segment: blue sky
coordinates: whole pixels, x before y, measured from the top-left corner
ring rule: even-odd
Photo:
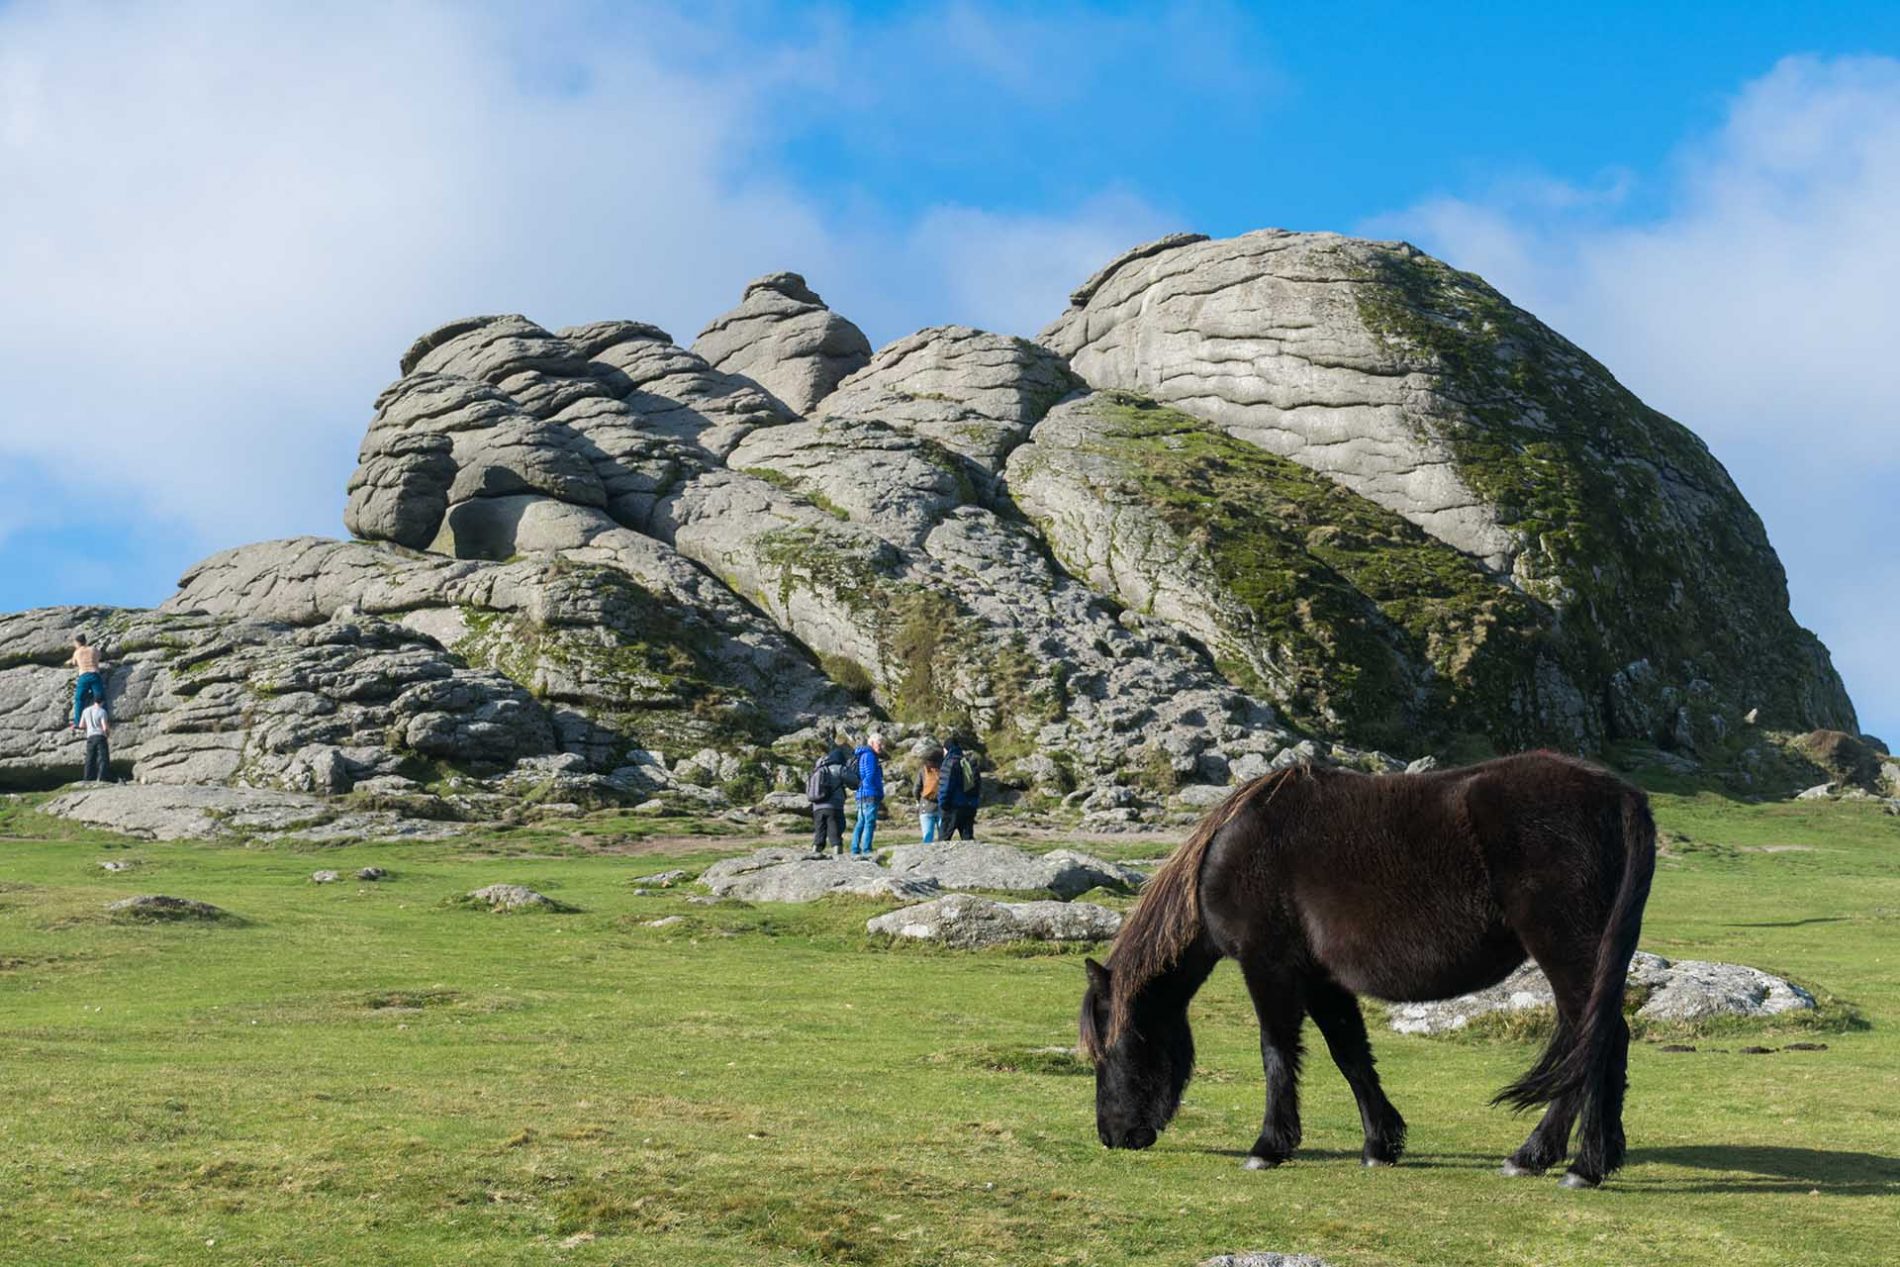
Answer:
[[[1900,740],[1900,668],[1889,649],[1900,605],[1891,511],[1900,476],[1900,435],[1885,374],[1900,323],[1900,5],[1340,5],[433,5],[43,4],[0,1],[0,491],[0,610],[60,602],[152,603],[209,550],[292,532],[339,533],[343,490],[372,402],[413,334],[466,311],[522,311],[550,325],[617,315],[658,321],[685,342],[756,273],[792,266],[879,342],[946,319],[1029,333],[1059,312],[1068,288],[1124,245],[1180,227],[1221,235],[1269,225],[1405,237],[1485,275],[1708,440],[1761,512],[1790,572],[1796,614],[1829,641],[1869,731]]]

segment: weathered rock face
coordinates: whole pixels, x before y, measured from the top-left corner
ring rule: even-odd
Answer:
[[[1715,739],[1757,707],[1764,726],[1853,729],[1851,705],[1820,644],[1788,616],[1785,578],[1757,518],[1703,444],[1685,429],[1643,405],[1589,357],[1482,283],[1404,245],[1266,230],[1225,241],[1172,239],[1130,252],[1078,291],[1072,308],[1041,336],[1092,386],[1139,392],[1208,421],[1235,438],[1296,462],[1414,523],[1438,540],[1480,561],[1555,614],[1565,671],[1537,672],[1530,720],[1549,741],[1583,747],[1622,737],[1691,746]],[[1605,705],[1602,684],[1621,672],[1628,679]]]
[[[711,806],[801,787],[802,767],[840,726],[974,731],[999,780],[1050,798],[1075,794],[1099,827],[1130,822],[1182,783],[1222,784],[1320,751],[1386,769],[1358,747],[1595,747],[1623,738],[1694,750],[1718,744],[1750,710],[1774,729],[1855,728],[1824,649],[1789,618],[1782,574],[1753,514],[1695,437],[1632,398],[1600,366],[1484,285],[1404,246],[1269,231],[1221,243],[1182,235],[1133,249],[1089,281],[1039,343],[953,325],[925,329],[876,351],[793,273],[762,278],[687,351],[654,325],[612,320],[552,332],[519,315],[456,320],[418,339],[376,403],[344,509],[353,541],[302,539],[243,547],[205,560],[155,612],[65,608],[0,619],[0,782],[43,787],[78,775],[80,750],[62,724],[72,682],[62,664],[75,628],[95,633],[109,661],[116,771],[140,780],[374,794],[396,805],[427,801],[431,782],[483,777],[493,794],[587,800],[667,794]]]
[[[1017,892],[1049,891],[1065,901],[1096,887],[1129,890],[1139,886],[1143,879],[1142,873],[1074,851],[1060,850],[1038,856],[1010,846],[968,842],[945,842],[926,845],[903,846],[892,850],[888,865],[894,874],[931,883],[942,889]]]
[[[1645,952],[1636,952],[1628,974],[1629,987],[1645,996],[1637,1015],[1650,1020],[1693,1021],[1721,1016],[1762,1017],[1815,1009],[1815,1001],[1807,991],[1780,978],[1745,965],[1691,961],[1673,961]],[[1497,986],[1445,1001],[1394,1005],[1389,1014],[1389,1027],[1403,1034],[1441,1034],[1464,1028],[1473,1019],[1491,1013],[1555,1007],[1554,995],[1548,980],[1533,963],[1526,964]]]
[[[916,900],[934,896],[939,890],[930,882],[896,875],[868,860],[818,859],[801,849],[771,848],[716,863],[699,877],[715,896],[749,901],[802,902],[838,895]]]
[[[1066,566],[1092,586],[1193,635],[1232,682],[1272,700],[1297,721],[1367,743],[1404,748],[1460,730],[1485,735],[1502,748],[1588,728],[1583,694],[1546,646],[1553,613],[1506,580],[1384,507],[1294,463],[1145,397],[1115,392],[1082,396],[1056,408],[1008,460],[1009,489]]]
[[[871,361],[871,344],[854,324],[830,310],[799,274],[786,272],[761,277],[748,285],[738,308],[715,319],[697,338],[691,350],[717,370],[755,382],[795,414],[805,414],[848,376]]]
[[[305,841],[427,839],[453,835],[460,829],[453,825],[421,822],[389,812],[339,809],[336,801],[308,794],[239,787],[151,784],[114,784],[71,791],[47,803],[45,812],[124,835],[151,840],[251,839]]]
[[[1024,941],[1093,942],[1110,940],[1121,929],[1122,913],[1089,903],[1047,900],[1008,904],[980,897],[958,894],[877,916],[867,921],[867,932],[900,940],[928,941],[963,949],[975,949]]]

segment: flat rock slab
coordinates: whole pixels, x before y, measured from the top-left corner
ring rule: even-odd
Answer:
[[[45,804],[45,813],[136,838],[151,840],[209,839],[225,835],[297,840],[368,839],[434,839],[459,834],[454,824],[410,820],[385,812],[344,811],[321,796],[275,790],[190,784],[127,784],[89,787],[66,793]]]
[[[1145,877],[1139,871],[1064,848],[1039,856],[1011,846],[971,842],[949,842],[899,847],[891,851],[889,861],[892,874],[930,883],[940,889],[1015,892],[1050,892],[1066,900],[1094,888],[1129,889],[1139,887]]]
[[[1628,983],[1649,993],[1637,1015],[1652,1020],[1694,1021],[1717,1016],[1761,1017],[1814,1009],[1815,1001],[1806,989],[1746,965],[1692,961],[1673,961],[1640,950],[1632,959]],[[1389,1027],[1400,1033],[1435,1035],[1461,1030],[1475,1018],[1489,1013],[1554,1007],[1554,994],[1545,975],[1532,963],[1525,964],[1496,986],[1446,1001],[1395,1004],[1389,1012]]]
[[[138,895],[108,903],[106,911],[118,918],[142,921],[215,921],[228,918],[228,912],[210,903],[164,895]]]
[[[867,921],[867,932],[899,939],[930,941],[961,949],[974,949],[1023,941],[1092,942],[1110,939],[1121,929],[1122,913],[1088,903],[1044,900],[1010,904],[976,896],[955,894],[879,916]]]
[[[801,850],[773,846],[743,857],[723,860],[704,871],[699,879],[716,896],[750,901],[805,902],[833,895],[888,897],[915,901],[936,896],[941,889],[927,880],[893,874],[869,860],[821,859]]]
[[[464,896],[468,904],[487,907],[495,911],[511,911],[534,910],[550,912],[567,911],[573,909],[523,885],[502,883],[491,885],[472,891]]]

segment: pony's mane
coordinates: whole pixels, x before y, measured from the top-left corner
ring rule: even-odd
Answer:
[[[1199,893],[1201,868],[1213,837],[1263,795],[1269,800],[1282,786],[1310,771],[1304,763],[1263,775],[1238,788],[1208,814],[1143,887],[1138,901],[1112,944],[1108,958],[1110,990],[1110,1023],[1106,1038],[1094,1033],[1094,1025],[1084,1027],[1083,1042],[1091,1057],[1097,1059],[1120,1038],[1129,1025],[1135,999],[1154,980],[1173,968],[1203,932]]]

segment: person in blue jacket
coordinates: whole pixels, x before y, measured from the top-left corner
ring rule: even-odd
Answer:
[[[938,791],[938,800],[941,816],[940,839],[948,841],[959,836],[965,840],[973,840],[974,825],[982,793],[981,774],[974,756],[966,753],[961,735],[950,740],[944,752]]]
[[[885,746],[882,734],[872,733],[856,751],[858,780],[856,790],[857,818],[852,839],[852,856],[870,857],[874,851],[874,834],[884,795],[882,754]]]

